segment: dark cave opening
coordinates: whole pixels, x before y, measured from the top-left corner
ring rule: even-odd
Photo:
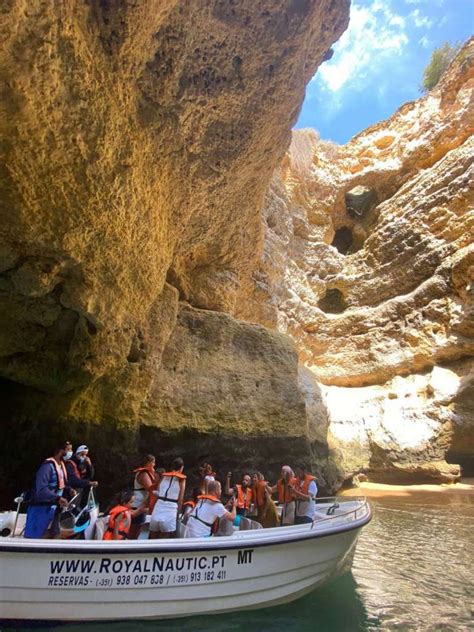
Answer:
[[[323,311],[327,313],[343,313],[348,306],[344,297],[341,291],[337,289],[327,289],[325,296],[320,299],[318,303],[318,307]]]
[[[345,226],[338,229],[335,232],[334,238],[331,244],[334,247],[338,250],[338,252],[344,255],[348,253],[353,245],[353,234],[351,229]]]

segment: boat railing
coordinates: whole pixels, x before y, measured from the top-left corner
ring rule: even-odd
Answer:
[[[310,529],[313,529],[314,525],[333,520],[342,518],[346,516],[353,516],[353,520],[357,520],[359,511],[359,515],[369,512],[369,506],[366,498],[362,496],[358,496],[347,498],[335,497],[316,497],[316,506],[319,504],[327,504],[332,503],[332,504],[328,510],[326,517],[317,516],[312,521]],[[349,510],[335,513],[335,511],[329,514],[329,509],[332,507],[339,508],[339,503],[352,503],[355,501],[356,505],[352,507]]]

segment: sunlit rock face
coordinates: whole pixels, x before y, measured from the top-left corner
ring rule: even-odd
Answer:
[[[183,324],[177,319],[185,302],[195,308],[235,314],[246,297],[263,250],[264,236],[261,211],[267,186],[290,141],[290,131],[304,96],[304,87],[348,23],[349,0],[208,1],[162,0],[92,0],[69,3],[8,1],[2,9],[1,96],[1,124],[0,358],[1,392],[10,416],[2,419],[9,432],[23,429],[42,455],[54,436],[80,439],[86,434],[100,451],[99,434],[107,424],[137,431],[151,406],[156,430],[168,422],[162,402],[150,403],[151,392],[163,397],[167,385],[156,386],[163,356],[171,365],[170,348],[182,353],[173,336]],[[275,414],[260,415],[259,435],[274,436],[274,419],[295,419],[293,401],[304,418],[303,396],[297,393],[297,360],[281,364],[281,378],[296,389],[289,403],[282,397],[274,399]],[[206,429],[236,413],[235,401],[209,389]],[[179,391],[174,405],[166,395],[177,425],[188,423],[184,393]],[[134,452],[139,441],[133,434],[121,451]],[[285,355],[287,342],[276,336],[273,346]],[[216,366],[224,365],[217,348],[214,357]],[[284,437],[295,429],[277,425]],[[270,379],[264,367],[255,373]],[[249,336],[261,337],[249,326]]]
[[[241,307],[240,316],[251,317],[293,336],[305,364],[325,386],[335,445],[343,448],[348,472],[365,469],[421,473],[424,467],[432,479],[456,478],[457,470],[444,463],[446,453],[454,463],[464,462],[461,435],[472,444],[472,390],[462,385],[469,380],[469,359],[473,353],[473,255],[474,65],[474,41],[469,42],[436,89],[416,102],[404,104],[390,119],[365,130],[343,147],[319,140],[314,130],[294,131],[289,150],[267,193],[265,247],[249,302]],[[440,366],[461,376],[456,384],[463,390],[463,408],[456,404],[459,394],[445,398],[440,380],[431,381],[432,372]],[[425,402],[418,399],[419,383],[431,384],[432,396]],[[397,389],[413,394],[384,401],[393,390],[394,377]],[[413,443],[403,440],[413,434]]]

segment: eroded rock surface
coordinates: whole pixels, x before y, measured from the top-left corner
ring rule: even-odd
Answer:
[[[0,484],[7,499],[28,483],[34,468],[55,441],[66,438],[93,446],[100,476],[112,490],[128,483],[131,455],[155,450],[161,460],[183,452],[190,465],[211,457],[223,473],[229,468],[261,468],[274,478],[282,461],[310,460],[327,492],[361,469],[382,477],[451,480],[458,476],[457,463],[468,462],[472,443],[472,383],[468,358],[472,353],[472,133],[473,43],[464,49],[437,89],[340,147],[320,141],[314,131],[296,131],[286,152],[306,84],[348,23],[348,0],[207,1],[123,0],[60,3],[8,1],[2,11],[1,93],[0,250],[0,394],[4,410]]]
[[[270,4],[262,1],[92,0],[71,3],[9,0],[1,10],[1,116],[0,353],[1,392],[8,415],[1,421],[14,435],[8,448],[17,448],[27,436],[49,451],[53,436],[79,439],[86,433],[100,452],[107,428],[129,428],[123,453],[137,450],[141,409],[159,373],[163,348],[178,325],[178,298],[200,308],[234,313],[263,249],[262,203],[271,175],[285,153],[307,83],[348,23],[349,0],[278,0]],[[292,404],[279,397],[279,412],[260,419],[262,435],[270,435],[274,419],[293,419]],[[223,419],[233,418],[235,404],[223,393],[218,399]],[[279,379],[296,387],[296,363],[279,367],[292,371]],[[184,413],[186,384],[180,383],[174,408]],[[36,454],[30,451],[32,464],[16,472],[25,485]],[[209,419],[215,419],[214,392],[209,392]],[[155,404],[155,414],[164,414],[162,404]],[[154,418],[156,428],[170,420]],[[216,365],[223,366],[216,350]]]
[[[346,456],[347,471],[354,469],[353,453],[365,452],[358,467],[391,471],[427,468],[433,478],[456,478],[456,470],[443,461],[448,451],[452,460],[461,442],[443,430],[457,396],[453,393],[446,413],[433,414],[432,403],[444,397],[439,379],[429,406],[403,399],[396,405],[389,400],[393,428],[413,436],[414,445],[406,450],[396,437],[382,430],[389,410],[381,403],[382,393],[390,393],[395,375],[401,388],[415,396],[419,380],[426,380],[439,365],[450,369],[473,354],[474,196],[473,192],[474,128],[474,40],[466,45],[437,88],[418,101],[405,104],[390,119],[367,129],[343,147],[319,140],[314,130],[294,131],[291,147],[273,180],[266,201],[266,235],[264,257],[256,274],[250,302],[242,305],[239,315],[254,318],[293,337],[305,364],[326,387],[345,387],[326,399],[332,423]],[[457,426],[465,425],[465,437],[472,437],[472,389],[464,388],[464,412],[457,415]],[[348,424],[347,436],[352,435],[351,424],[360,429],[363,417],[371,407],[376,426],[355,432],[354,440],[345,440],[341,425]]]

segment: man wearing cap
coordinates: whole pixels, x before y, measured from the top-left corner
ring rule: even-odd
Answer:
[[[86,445],[80,445],[76,450],[73,458],[75,461],[82,478],[90,480],[94,478],[94,468],[90,459],[88,455],[89,450]]]
[[[89,469],[85,467],[86,463],[86,458],[90,465],[90,471],[94,472],[90,460],[87,456],[88,449],[86,445],[82,445],[77,448],[75,453],[70,459],[66,461],[66,466],[68,481],[68,485],[77,492],[81,492],[85,489],[89,489],[89,487],[95,487],[98,485],[97,481],[92,481],[87,476]],[[87,493],[81,494],[79,506],[83,506],[87,500]]]

